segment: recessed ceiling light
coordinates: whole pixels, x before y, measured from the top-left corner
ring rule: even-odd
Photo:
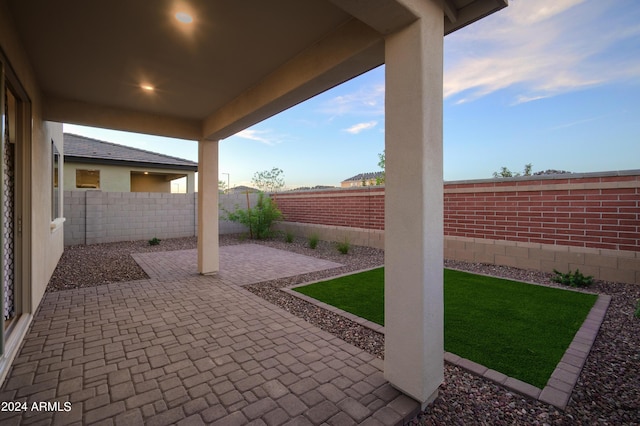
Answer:
[[[147,84],[141,84],[140,87],[144,90],[150,92],[154,91],[155,90],[154,86]]]
[[[193,22],[193,18],[189,13],[185,12],[178,12],[175,14],[175,18],[180,22],[185,24],[189,24]]]

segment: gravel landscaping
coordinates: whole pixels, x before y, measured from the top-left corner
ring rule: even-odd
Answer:
[[[510,425],[515,424],[548,425],[640,425],[640,319],[634,317],[636,302],[640,297],[640,286],[608,282],[596,281],[588,291],[612,295],[612,300],[600,331],[565,412],[561,412],[554,407],[524,398],[500,386],[451,365],[445,363],[445,378],[436,401],[412,422],[417,425],[458,424]],[[297,239],[291,243],[278,240],[256,242],[271,247],[341,263],[343,267],[246,286],[248,290],[335,335],[379,357],[384,357],[384,336],[280,291],[280,288],[382,265],[384,261],[384,251],[354,245],[346,256],[339,253],[334,244],[321,241],[315,250],[309,248],[305,239]],[[150,246],[147,241],[141,241],[67,247],[49,283],[47,291],[54,291],[148,278],[131,257],[130,253],[192,249],[196,247],[196,238],[165,239],[158,246]],[[549,274],[491,265],[446,261],[444,266],[516,280],[552,285]],[[240,244],[244,242],[236,236],[222,235],[220,245]]]

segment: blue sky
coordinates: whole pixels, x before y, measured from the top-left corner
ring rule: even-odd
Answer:
[[[559,169],[580,172],[640,169],[640,2],[635,0],[511,0],[509,8],[445,37],[444,109],[444,180],[487,179],[504,165],[513,171],[521,171],[526,163],[533,163],[533,170]],[[232,186],[249,185],[255,172],[278,167],[283,170],[287,187],[332,185],[361,172],[378,171],[378,154],[384,151],[384,65],[220,142],[220,179],[226,181],[228,172]],[[197,161],[197,142],[66,125],[65,131]]]

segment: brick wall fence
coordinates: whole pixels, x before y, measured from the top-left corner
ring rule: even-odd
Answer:
[[[636,283],[640,283],[640,170],[633,171],[581,174],[450,182],[444,183],[444,214],[445,258],[497,264],[551,272],[555,269],[563,271],[579,269],[600,279]],[[306,236],[316,232],[324,239],[338,241],[346,238],[354,244],[384,247],[384,187],[366,187],[355,189],[303,191],[277,194],[277,202],[285,217],[285,221],[279,224],[277,228]]]
[[[141,193],[89,191],[64,191],[64,213],[66,220],[64,226],[64,245],[89,244],[136,240],[146,240],[156,237],[161,239],[193,236],[197,235],[197,194]],[[235,205],[246,206],[246,194],[220,195],[220,206],[232,211]],[[244,226],[223,220],[219,220],[220,234],[245,232]],[[250,202],[255,205],[256,194],[250,194]]]

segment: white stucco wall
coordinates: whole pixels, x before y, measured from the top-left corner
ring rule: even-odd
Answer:
[[[64,223],[52,223],[51,216],[52,197],[51,190],[53,184],[52,180],[51,141],[53,140],[58,150],[62,152],[63,129],[61,123],[44,122],[40,118],[40,110],[34,108],[33,121],[33,150],[32,155],[33,161],[31,177],[32,181],[32,257],[33,283],[32,304],[34,311],[41,300],[49,280],[62,254],[64,239]]]

